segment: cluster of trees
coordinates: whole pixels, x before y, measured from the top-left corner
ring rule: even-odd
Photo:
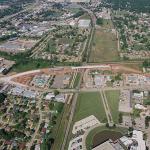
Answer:
[[[52,54],[56,54],[56,44],[54,40],[50,40],[47,44],[45,51],[50,52]]]
[[[81,10],[79,11],[75,14],[72,16],[75,18],[77,18],[83,15],[84,15],[84,11]]]
[[[150,67],[150,60],[145,60],[143,63],[143,67],[148,68]]]
[[[33,2],[35,0],[15,0],[17,1],[9,0],[4,0],[6,1],[2,0],[0,2],[0,4],[4,4],[9,5],[9,7],[5,9],[0,9],[0,18],[2,18],[6,16],[11,15],[20,11],[23,10],[23,4],[25,4]]]
[[[98,18],[96,22],[97,25],[103,25],[103,18]]]
[[[4,129],[0,129],[0,136],[2,139],[9,140],[17,138],[15,137],[20,138],[24,138],[26,135],[23,133],[16,130],[8,132],[7,133]]]
[[[103,4],[108,7],[111,7],[116,10],[120,9],[122,10],[126,10],[138,12],[146,12],[150,13],[150,1],[148,0],[103,0]]]
[[[5,41],[9,39],[17,37],[17,33],[14,34],[2,36],[0,38],[0,42]]]
[[[4,102],[7,96],[5,94],[1,93],[0,94],[0,104]]]
[[[1,9],[0,12],[0,18],[2,18],[8,15],[10,15],[18,12],[23,8],[20,6],[14,6],[16,5],[12,6],[6,9]]]
[[[149,127],[150,117],[150,116],[146,116],[145,119],[145,126],[148,127]]]

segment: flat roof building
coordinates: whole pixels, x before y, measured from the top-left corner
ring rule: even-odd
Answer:
[[[91,20],[89,19],[80,19],[78,22],[78,27],[85,28],[89,28],[91,23]]]
[[[109,141],[107,141],[99,145],[92,149],[93,150],[116,150],[111,144]]]

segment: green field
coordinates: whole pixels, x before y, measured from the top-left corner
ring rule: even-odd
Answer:
[[[119,115],[119,109],[118,111],[119,101],[120,91],[106,91],[106,93],[105,91],[106,95],[109,106],[112,116],[114,122],[117,123],[118,123]]]
[[[102,101],[99,93],[97,92],[81,92],[79,95],[76,107],[76,109],[74,117],[73,122],[78,121],[82,119],[91,115],[93,115],[98,118],[101,122],[107,122],[106,116]]]
[[[94,62],[111,61],[118,61],[119,59],[119,55],[117,43],[117,38],[115,33],[112,33],[113,25],[111,21],[109,20],[104,20],[103,23],[103,25],[99,28],[96,29],[91,50],[89,60],[89,62]]]

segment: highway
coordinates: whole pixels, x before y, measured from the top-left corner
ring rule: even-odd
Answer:
[[[83,73],[81,73],[81,76],[78,84],[76,93],[74,95],[72,103],[71,110],[68,123],[64,138],[63,143],[61,149],[61,150],[65,150],[65,148],[67,141],[69,133],[71,126],[71,125],[73,118],[76,107],[77,100],[79,93],[79,89],[82,81],[83,75]]]

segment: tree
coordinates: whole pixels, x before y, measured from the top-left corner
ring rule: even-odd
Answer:
[[[96,22],[97,25],[103,25],[103,19],[102,18],[98,18]]]
[[[1,93],[0,94],[0,103],[3,103],[5,99],[7,96],[5,94]]]
[[[109,127],[109,123],[106,123],[105,127],[106,126],[108,129]]]
[[[119,113],[119,119],[118,120],[120,124],[121,124],[123,120],[122,117],[122,113]]]
[[[59,94],[60,92],[58,90],[54,90],[54,94],[55,96]]]

